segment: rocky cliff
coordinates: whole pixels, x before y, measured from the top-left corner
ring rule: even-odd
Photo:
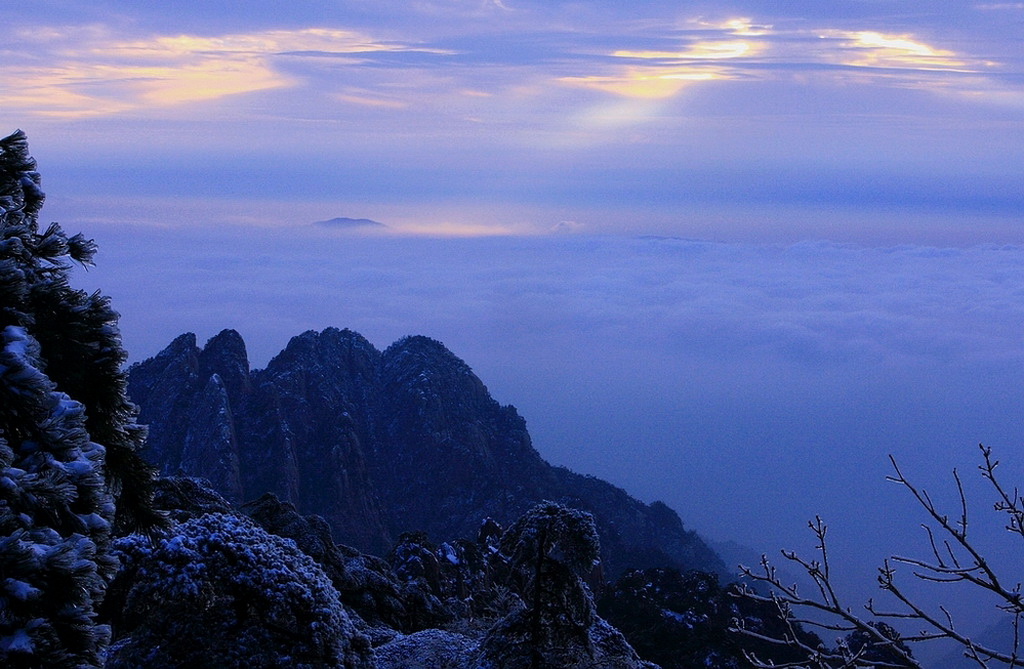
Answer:
[[[294,504],[303,513],[317,513],[329,523],[336,540],[370,552],[383,553],[402,532],[420,530],[437,539],[474,536],[485,517],[506,524],[543,499],[553,500],[594,513],[602,541],[602,562],[609,578],[629,567],[673,566],[725,572],[722,562],[695,533],[686,531],[677,515],[662,503],[646,505],[606,482],[548,465],[533,448],[524,421],[512,406],[500,406],[469,367],[438,342],[425,337],[406,337],[380,352],[355,331],[331,329],[299,335],[263,370],[250,370],[242,337],[225,329],[200,349],[193,334],[181,335],[157,356],[133,366],[129,372],[131,398],[141,406],[140,422],[150,425],[147,456],[164,471],[205,477],[230,501],[239,503],[269,492]]]

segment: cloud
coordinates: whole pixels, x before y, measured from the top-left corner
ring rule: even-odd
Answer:
[[[551,232],[562,234],[571,234],[581,232],[586,229],[586,225],[577,221],[571,220],[562,220],[557,223],[551,228]]]
[[[998,363],[1021,359],[1017,324],[1024,315],[1014,286],[1023,252],[1018,248],[983,247],[945,250],[922,247],[869,248],[818,243],[777,246],[708,243],[679,240],[558,237],[515,241],[354,240],[322,241],[322,252],[312,238],[284,230],[263,232],[237,251],[240,262],[229,262],[218,275],[251,286],[231,302],[246,302],[255,290],[271,296],[280,288],[301,296],[310,285],[298,278],[312,265],[339,270],[327,291],[357,295],[368,310],[411,315],[409,321],[451,329],[497,320],[499,330],[512,326],[522,315],[513,307],[465,321],[444,314],[467,314],[486,297],[494,306],[545,303],[551,308],[530,309],[529,327],[542,336],[602,338],[605,328],[624,332],[645,321],[626,344],[639,350],[690,342],[689,355],[767,356],[798,366],[828,362],[885,364],[913,359],[937,362],[984,360]],[[234,252],[232,239],[239,231],[200,250],[194,241],[181,241],[181,252],[198,254],[189,266],[203,269],[197,274],[185,273],[173,288],[198,307],[207,301],[202,292],[186,287],[191,281],[221,281],[208,273]],[[172,254],[165,260],[149,256],[141,246],[111,251],[152,264],[156,276],[178,265]],[[312,297],[285,310],[331,321],[329,308]],[[381,271],[363,284],[345,269]],[[135,274],[115,263],[107,273],[127,279]],[[258,249],[274,247],[289,235],[294,236],[273,257]],[[536,261],[526,266],[517,260],[518,254],[528,254]],[[171,311],[177,300],[155,299]],[[210,303],[210,317],[216,318],[220,303]],[[186,239],[202,233],[178,230]],[[431,290],[431,301],[422,301],[423,290]],[[263,259],[250,266],[245,257]]]
[[[383,98],[370,91],[358,90],[352,93],[339,93],[332,96],[337,100],[346,103],[374,108],[393,109],[404,109],[410,106],[407,101]]]
[[[636,99],[661,99],[673,97],[689,85],[700,82],[726,78],[727,75],[718,74],[705,70],[681,68],[630,67],[619,70],[614,74],[573,77],[565,77],[559,80],[565,84],[590,88]],[[641,116],[632,118],[634,121],[643,120]]]
[[[672,61],[733,59],[755,55],[759,47],[758,44],[746,41],[718,41],[716,42],[696,42],[687,46],[685,50],[679,51],[641,51],[621,50],[613,52],[613,56],[622,58],[654,59]]]
[[[923,477],[940,476],[978,441],[1012,449],[1024,436],[1018,387],[1024,356],[1019,324],[1024,320],[1024,248],[1016,247],[871,247],[817,243],[778,245],[726,244],[663,238],[637,239],[572,235],[546,237],[404,238],[339,236],[309,226],[286,230],[153,230],[101,228],[99,265],[79,279],[113,296],[133,359],[153,355],[183,330],[209,337],[227,326],[241,330],[259,367],[294,335],[308,328],[352,327],[381,347],[406,334],[423,333],[440,339],[471,364],[501,401],[519,405],[544,456],[581,471],[606,476],[645,498],[666,497],[690,525],[722,537],[740,537],[766,550],[800,541],[807,513],[822,512],[835,525],[867,534],[863,517],[881,518],[889,502],[883,480],[887,452],[895,453]],[[876,549],[886,538],[863,539]]]
[[[677,31],[679,44],[677,48],[618,48],[609,52],[612,59],[600,65],[604,74],[564,77],[561,82],[587,86],[629,97],[646,98],[670,98],[682,92],[688,83],[713,82],[724,80],[739,82],[804,76],[812,71],[821,79],[858,76],[861,82],[889,86],[921,87],[924,80],[950,90],[968,92],[985,80],[990,88],[1000,88],[994,77],[999,64],[983,57],[960,53],[928,44],[911,34],[827,28],[777,28],[753,23],[750,19],[730,19],[719,22],[696,20],[689,23],[697,29]],[[643,61],[644,66],[618,65],[613,59]],[[977,75],[969,81],[960,76],[966,73]],[[829,67],[844,66],[845,71]],[[739,35],[751,39],[736,39]]]
[[[704,17],[689,18],[685,23],[687,28],[695,27],[699,30],[707,30],[717,32],[725,31],[730,34],[741,36],[758,36],[770,34],[774,26],[769,24],[756,23],[749,17],[730,18],[722,20],[710,20]]]
[[[0,85],[13,93],[6,98],[9,106],[45,116],[86,117],[214,100],[236,95],[299,86],[302,80],[288,72],[287,61],[343,57],[349,66],[361,62],[360,58],[379,53],[416,51],[438,52],[405,44],[380,41],[354,31],[322,28],[262,31],[244,34],[204,35],[156,35],[142,39],[127,39],[97,26],[88,30],[52,27],[41,31],[21,30],[20,37],[26,46],[45,49],[50,63],[39,64],[43,57],[24,58],[22,64],[7,69],[0,77]]]
[[[961,71],[972,68],[966,61],[958,58],[955,52],[934,47],[917,40],[907,34],[888,34],[870,30],[858,31],[840,31],[830,30],[820,32],[819,37],[824,40],[837,40],[840,44],[840,52],[833,56],[843,64],[855,67],[907,69],[931,71]],[[985,63],[976,60],[972,67],[979,70]]]
[[[638,21],[605,25],[595,13],[586,31],[566,31],[560,8],[519,7],[490,3],[416,4],[415,12],[453,11],[466,17],[449,35],[432,34],[437,25],[404,21],[398,17],[375,31],[402,36],[384,40],[363,29],[324,26],[215,33],[153,33],[140,37],[99,23],[80,28],[49,25],[11,28],[13,61],[0,77],[10,105],[28,113],[74,117],[116,114],[189,103],[212,102],[237,95],[293,89],[310,94],[346,87],[375,91],[391,90],[392,95],[370,95],[334,90],[334,98],[352,104],[404,109],[417,103],[421,112],[430,108],[422,100],[452,99],[452,91],[469,90],[493,96],[485,107],[494,113],[499,107],[520,114],[512,92],[529,88],[554,102],[562,85],[580,86],[627,97],[669,100],[692,86],[724,80],[742,83],[816,72],[818,77],[842,77],[843,72],[825,66],[844,66],[875,85],[920,86],[923,79],[953,91],[1008,90],[992,78],[1005,69],[997,54],[976,55],[931,42],[912,33],[873,29],[870,24],[854,29],[823,21],[816,25],[742,16],[713,19],[699,16],[668,23]],[[505,32],[495,33],[484,20],[472,18],[478,10],[516,16]],[[401,97],[395,97],[395,84],[405,87]],[[977,75],[968,82],[962,76],[965,72]]]

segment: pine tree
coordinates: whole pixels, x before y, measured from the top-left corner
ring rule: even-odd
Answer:
[[[135,422],[135,410],[125,395],[126,379],[121,369],[125,356],[108,298],[71,288],[67,278],[73,262],[90,264],[96,245],[79,235],[68,238],[56,223],[39,232],[38,215],[44,198],[25,135],[20,130],[0,141],[0,664],[6,667],[99,667],[108,631],[95,621],[95,608],[115,567],[109,548],[115,523],[123,528],[154,527],[162,521],[150,504],[153,473],[137,454],[145,433]]]

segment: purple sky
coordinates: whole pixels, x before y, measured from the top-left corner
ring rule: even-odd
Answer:
[[[283,226],[342,215],[378,219],[397,231],[433,234],[544,233],[550,229],[680,235],[714,239],[975,242],[1020,240],[1024,99],[1024,4],[993,2],[552,2],[482,1],[230,2],[214,0],[184,3],[38,1],[0,7],[2,125],[25,128],[48,174],[54,215],[180,223],[166,200],[212,208],[237,221]]]
[[[945,489],[953,465],[972,475],[978,441],[997,447],[1011,473],[1024,474],[1024,245],[1024,2],[528,2],[506,1],[139,2],[39,0],[0,6],[0,127],[25,129],[49,194],[43,216],[95,237],[102,247],[97,266],[78,280],[113,295],[134,360],[153,355],[183,330],[208,338],[226,326],[243,332],[258,367],[304,328],[352,327],[382,348],[403,334],[420,333],[440,339],[473,366],[501,402],[519,406],[545,458],[611,480],[647,500],[664,498],[695,528],[716,539],[736,539],[765,550],[811,544],[803,523],[817,512],[829,520],[854,581],[871,586],[873,566],[890,550],[919,553],[918,516],[884,476],[892,452],[935,491]],[[387,228],[343,231],[311,225],[333,217],[372,218]]]

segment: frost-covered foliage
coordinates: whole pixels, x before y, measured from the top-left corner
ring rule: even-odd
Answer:
[[[397,543],[388,556],[388,561],[403,588],[407,612],[406,628],[414,630],[440,626],[450,622],[456,617],[456,611],[446,603],[449,594],[454,597],[455,566],[438,554],[438,548],[428,541],[426,534],[422,532],[408,532],[401,535]]]
[[[322,569],[289,540],[267,533],[246,517],[214,513],[184,522],[161,536],[152,538],[134,534],[115,543],[124,565],[109,594],[120,613],[112,621],[116,636],[107,666],[113,669],[137,667],[160,668],[326,667],[367,668],[373,666],[368,639],[358,634]]]
[[[44,198],[35,161],[29,156],[25,134],[20,131],[0,140],[0,329],[10,326],[21,327],[36,344],[35,355],[38,367],[59,390],[85,406],[85,427],[91,440],[104,445],[106,484],[116,498],[116,525],[126,530],[152,527],[162,522],[150,506],[153,472],[138,454],[146,433],[134,420],[137,412],[126,396],[127,377],[121,368],[127,357],[121,343],[116,314],[106,296],[71,288],[68,275],[73,263],[91,265],[96,244],[79,234],[70,237],[54,222],[41,232],[37,218]]]
[[[388,556],[388,561],[402,586],[407,613],[408,632],[435,626],[458,626],[460,630],[471,634],[485,630],[519,604],[519,597],[509,589],[509,570],[507,558],[499,552],[490,532],[496,530],[500,534],[500,526],[488,517],[475,540],[460,539],[434,544],[421,532],[405,532]]]
[[[472,639],[460,634],[436,629],[431,629],[408,635],[400,635],[375,650],[376,669],[404,669],[423,667],[433,669],[464,669],[471,667],[478,643]]]
[[[110,631],[96,622],[96,608],[115,565],[108,552],[115,507],[107,476],[125,469],[111,463],[112,452],[133,454],[142,431],[134,425],[119,369],[123,356],[115,324],[116,317],[104,298],[71,289],[66,278],[72,262],[89,263],[95,247],[79,235],[68,238],[55,223],[40,234],[36,219],[44,197],[23,132],[0,140],[0,665],[7,667],[87,667],[100,665]]]
[[[211,513],[233,513],[232,505],[215,491],[208,480],[182,476],[160,477],[154,482],[154,506],[167,516],[173,523],[179,523]]]
[[[7,667],[24,666],[68,667],[97,665],[107,631],[94,623],[94,606],[101,596],[112,566],[107,555],[113,504],[103,487],[102,468],[103,449],[88,439],[82,405],[59,393],[39,368],[38,347],[21,327],[7,326],[0,334],[0,543],[0,663]]]
[[[334,542],[328,524],[320,516],[302,516],[291,503],[283,501],[269,493],[243,506],[244,512],[268,532],[294,541],[300,550],[314,559],[332,582],[344,604],[352,609],[369,625],[368,629],[379,629],[385,626],[401,631],[414,631],[430,625],[421,624],[422,597],[411,596],[397,579],[386,561]]]

